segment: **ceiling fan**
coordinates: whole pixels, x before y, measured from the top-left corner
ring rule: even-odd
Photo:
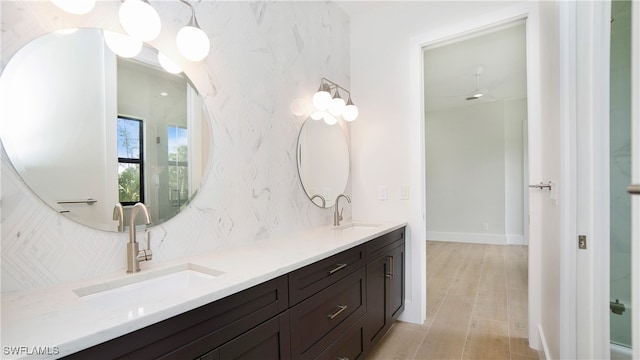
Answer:
[[[478,66],[475,70],[474,75],[476,79],[476,88],[471,92],[465,95],[465,100],[469,101],[478,99],[483,98],[491,100],[495,100],[495,98],[489,94],[487,88],[480,88],[480,77],[484,70],[484,66]]]

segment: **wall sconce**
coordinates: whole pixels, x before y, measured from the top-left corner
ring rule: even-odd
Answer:
[[[336,116],[342,116],[343,119],[350,122],[355,120],[358,116],[358,108],[352,103],[350,91],[336,83],[322,77],[319,89],[313,96],[313,103],[317,110],[311,114],[311,118],[315,120],[323,119],[329,126],[337,123]],[[339,95],[339,88],[348,94],[348,98],[347,102]],[[335,90],[333,96],[331,96],[331,90]]]
[[[109,46],[117,55],[124,57],[133,57],[137,55],[135,51],[138,42],[148,42],[154,40],[159,34],[161,30],[161,20],[159,14],[150,4],[148,0],[121,0],[122,2],[119,8],[118,17],[121,25],[127,35],[113,33],[105,36]],[[210,41],[207,35],[200,27],[197,21],[194,8],[187,0],[178,0],[190,7],[191,17],[188,24],[179,30],[176,37],[176,45],[178,50],[183,57],[191,61],[201,61],[210,53]],[[54,5],[66,12],[74,14],[86,14],[94,8],[96,0],[50,0]],[[177,71],[175,64],[167,64],[171,61],[164,57],[163,62],[173,68],[173,72]]]

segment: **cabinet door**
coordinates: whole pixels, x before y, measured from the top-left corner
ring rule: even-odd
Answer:
[[[222,346],[217,351],[219,360],[226,360],[281,359],[290,359],[289,316],[288,311],[262,324]]]
[[[387,300],[387,295],[386,297],[388,282],[385,277],[388,272],[388,264],[386,256],[381,256],[366,265],[367,277],[366,283],[367,297],[367,308],[365,326],[365,344],[367,349],[380,340],[386,331],[387,325],[386,306]]]
[[[389,329],[393,323],[404,309],[404,263],[405,259],[404,248],[404,242],[400,242],[398,245],[386,254],[381,256],[367,264],[367,308],[365,328],[367,351],[380,340]]]

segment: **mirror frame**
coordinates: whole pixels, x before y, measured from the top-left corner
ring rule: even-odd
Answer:
[[[328,208],[333,207],[337,196],[345,192],[348,186],[351,173],[350,146],[345,132],[340,123],[329,125],[321,120],[314,120],[309,117],[304,122],[299,132],[296,150],[298,175],[306,195],[313,204],[321,208]],[[340,168],[336,171],[342,171],[342,174],[336,174],[339,178],[332,179],[333,184],[325,186],[319,186],[325,191],[314,191],[318,186],[309,182],[303,174],[302,166],[312,166],[311,172],[315,174],[321,173],[325,174],[335,172],[337,168],[328,166],[337,163]],[[305,131],[309,131],[312,125],[317,129],[327,130],[332,133],[325,132],[313,134],[313,136],[322,136],[322,138],[315,138],[313,143],[309,145],[315,145],[315,153],[330,158],[324,159],[312,159],[305,164],[305,154],[307,147],[303,145],[305,135]],[[339,187],[340,191],[333,191],[332,187]]]

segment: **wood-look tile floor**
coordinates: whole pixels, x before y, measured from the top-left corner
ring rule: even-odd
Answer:
[[[367,360],[418,359],[538,359],[538,353],[528,347],[527,324],[527,277],[528,279],[527,246],[505,246],[427,241],[427,318],[423,325],[396,322],[375,349],[368,355]]]

